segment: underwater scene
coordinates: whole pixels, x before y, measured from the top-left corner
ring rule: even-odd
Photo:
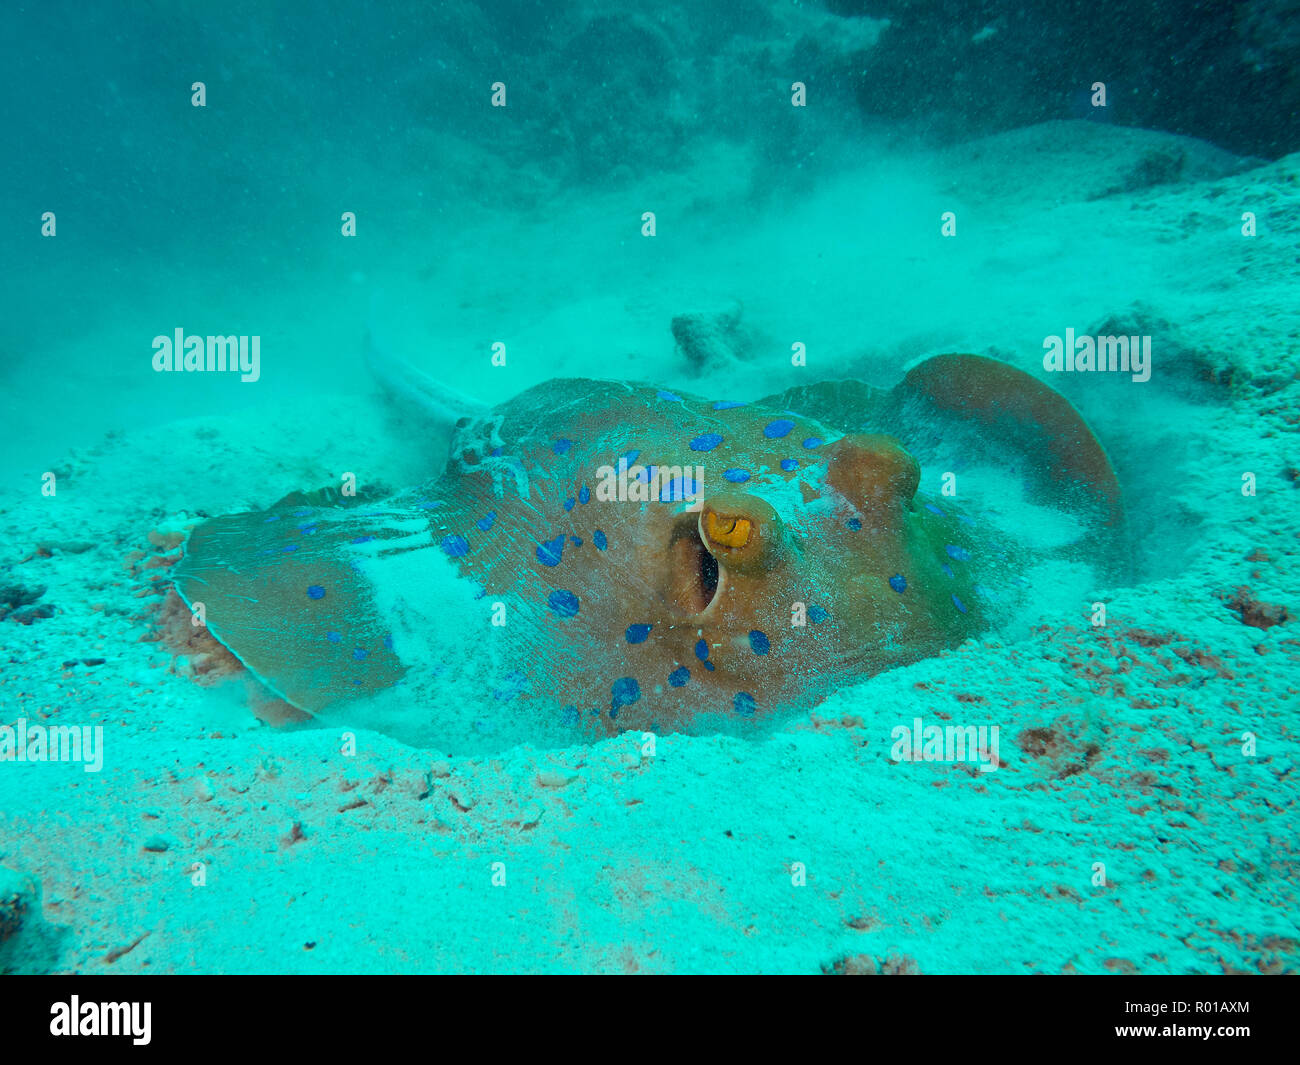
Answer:
[[[1290,0],[1060,4],[967,0],[484,0],[83,4],[55,0],[0,9],[2,323],[0,341],[0,974],[1286,974],[1300,967],[1300,12]]]

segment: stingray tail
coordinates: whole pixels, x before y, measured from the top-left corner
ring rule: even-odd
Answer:
[[[386,337],[382,326],[381,297],[377,294],[372,297],[364,351],[367,368],[391,400],[427,422],[431,428],[449,439],[458,424],[490,413],[487,405],[421,372],[394,354],[391,341]]]

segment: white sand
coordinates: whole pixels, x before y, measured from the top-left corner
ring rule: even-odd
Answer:
[[[1300,341],[1300,155],[1240,174],[1097,197],[1177,139],[1164,135],[1052,125],[948,152],[869,164],[788,202],[748,199],[744,160],[721,154],[690,176],[525,217],[433,214],[424,232],[372,222],[371,247],[251,266],[243,287],[194,276],[146,283],[48,355],[70,375],[10,379],[3,507],[5,583],[44,584],[56,614],[27,626],[0,621],[0,720],[104,725],[106,766],[0,764],[0,864],[40,879],[46,920],[61,931],[57,971],[817,971],[849,955],[910,958],[922,972],[1276,971],[1297,966],[1297,812],[1297,491]],[[822,377],[858,376],[889,385],[916,356],[943,350],[983,351],[1035,369],[1044,337],[1117,318],[1159,325],[1151,383],[1055,378],[1110,443],[1127,486],[1144,584],[1088,592],[1074,610],[857,685],[764,739],[658,737],[652,756],[634,735],[569,749],[450,759],[363,731],[355,757],[341,755],[338,730],[275,730],[252,719],[241,687],[201,688],[150,637],[156,596],[136,597],[159,571],[126,566],[151,532],[333,481],[345,469],[397,489],[432,473],[416,432],[395,432],[360,367],[367,306],[377,289],[391,310],[390,334],[423,369],[491,402],[555,375],[623,376],[744,399]],[[176,327],[263,334],[264,381],[253,387],[150,374],[148,339]],[[672,347],[670,316],[739,299],[756,348],[743,378],[695,379]],[[950,721],[1001,726],[1001,770],[889,760],[893,726]],[[1238,588],[1291,610],[1290,623],[1248,626],[1220,598]],[[1217,156],[1185,141],[1188,174],[1219,173]],[[39,543],[94,545],[25,560]],[[487,366],[492,341],[508,344],[507,370]],[[639,236],[641,211],[657,211],[659,236]],[[958,237],[938,236],[943,210],[958,212]],[[793,341],[808,345],[808,369],[788,366]],[[55,499],[39,494],[43,470],[60,473]],[[1231,387],[1198,384],[1199,374],[1231,373]],[[1259,236],[1240,235],[1245,210],[1258,213]],[[1105,628],[1088,624],[1095,601],[1109,604]],[[1257,474],[1258,495],[1241,496],[1242,472]],[[1242,754],[1242,733],[1257,735],[1257,754]],[[10,967],[40,964],[11,949]]]

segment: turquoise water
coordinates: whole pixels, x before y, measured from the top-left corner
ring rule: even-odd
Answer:
[[[1176,18],[1156,3],[1080,15],[1010,6],[755,2],[696,5],[459,4],[32,7],[3,14],[5,126],[0,471],[0,928],[0,970],[23,972],[581,972],[1194,973],[1295,971],[1295,642],[1298,134],[1289,118],[1295,38],[1281,4],[1207,6]]]

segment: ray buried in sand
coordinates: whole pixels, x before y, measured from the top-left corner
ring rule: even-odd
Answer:
[[[182,600],[205,605],[208,631],[278,696],[314,718],[354,721],[360,713],[377,728],[416,743],[477,750],[516,736],[571,740],[575,721],[593,734],[631,729],[711,730],[817,701],[843,683],[936,654],[990,628],[1071,551],[1081,530],[1096,528],[1109,545],[1124,529],[1119,487],[1103,447],[1066,399],[1014,366],[977,356],[950,353],[921,362],[891,391],[845,382],[821,382],[746,403],[638,384],[569,378],[541,383],[492,409],[493,449],[516,464],[530,490],[513,496],[480,464],[450,464],[440,477],[365,506],[314,505],[300,492],[269,508],[213,518],[193,530],[173,575]],[[921,465],[903,441],[926,442],[934,426],[981,428],[1011,448],[1041,497],[1073,514],[1059,538],[1032,540],[1002,530],[980,511],[920,490]],[[489,624],[484,605],[502,603],[510,624]],[[807,604],[808,625],[791,625],[793,603]],[[458,708],[500,705],[500,713],[483,729],[484,712]],[[430,423],[447,422],[446,412],[431,410]]]

